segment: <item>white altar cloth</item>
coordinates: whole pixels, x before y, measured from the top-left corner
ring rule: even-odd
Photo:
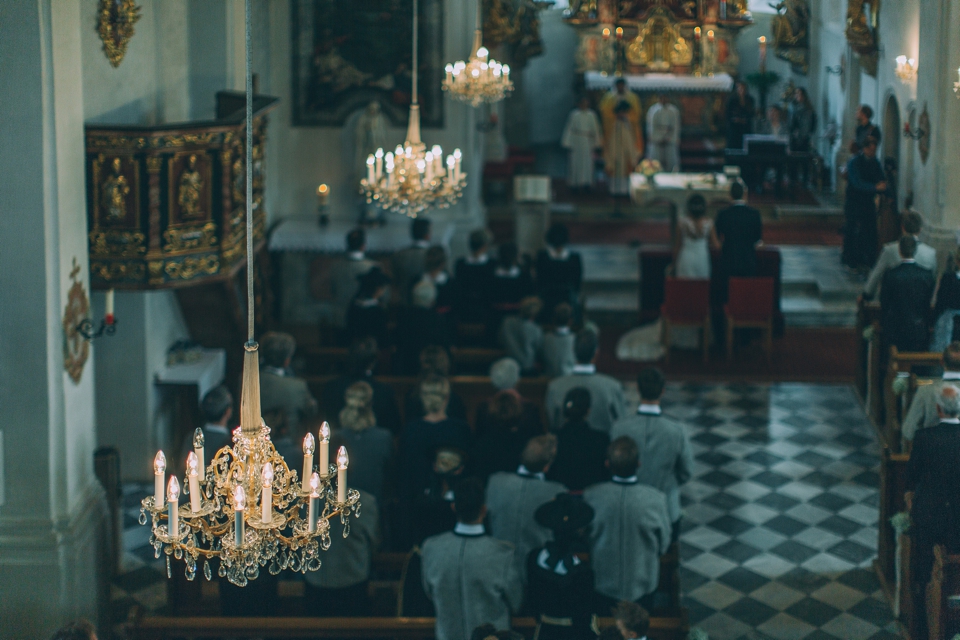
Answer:
[[[690,195],[697,193],[701,195],[709,202],[713,199],[720,199],[728,197],[730,183],[724,174],[694,173],[660,173],[654,176],[655,187],[648,185],[646,177],[637,173],[630,175],[630,194],[633,201],[639,204],[643,204],[656,200],[666,200],[672,203],[676,208],[677,212],[681,213],[685,211],[686,202]],[[712,174],[716,179],[716,183],[710,178]]]
[[[661,91],[666,92],[727,92],[733,89],[733,78],[725,72],[711,76],[694,76],[658,73],[651,73],[640,75],[627,75],[619,76],[593,71],[589,71],[584,74],[586,87],[590,90],[611,88],[617,78],[622,78],[626,81],[629,88],[636,91],[645,92]]]

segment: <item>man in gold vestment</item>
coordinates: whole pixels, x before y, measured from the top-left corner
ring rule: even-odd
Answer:
[[[603,124],[605,142],[604,146],[606,171],[610,178],[610,192],[615,195],[629,195],[629,176],[643,152],[643,142],[640,125],[641,109],[639,97],[627,88],[626,81],[620,78],[616,80],[614,88],[601,100],[600,107]]]

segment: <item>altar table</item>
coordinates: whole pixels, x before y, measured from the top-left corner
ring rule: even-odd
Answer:
[[[630,175],[630,196],[634,202],[641,205],[657,201],[667,201],[672,205],[675,215],[685,211],[688,198],[695,193],[703,196],[709,204],[713,200],[723,200],[728,198],[730,183],[724,174],[684,173],[661,173],[654,176],[655,186],[650,186],[645,176],[635,173]]]

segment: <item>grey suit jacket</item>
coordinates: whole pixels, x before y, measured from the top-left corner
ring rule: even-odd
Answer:
[[[422,579],[425,592],[434,604],[436,611],[436,640],[469,640],[474,629],[483,623],[491,623],[499,630],[509,629],[511,612],[519,610],[522,596],[522,586],[514,568],[514,550],[511,544],[486,536],[465,536],[449,532],[426,539],[422,546]]]
[[[561,335],[555,332],[547,332],[543,338],[542,356],[544,369],[544,375],[553,378],[570,374],[576,362],[574,351],[575,336],[572,332]]]
[[[609,433],[614,423],[626,414],[626,402],[622,385],[619,381],[609,376],[597,373],[593,374],[584,374],[574,373],[551,380],[548,386],[545,399],[545,407],[552,431],[559,430],[563,422],[563,404],[566,393],[576,387],[584,387],[589,391],[591,398],[591,407],[588,421],[592,429],[606,433]]]
[[[919,386],[901,425],[901,431],[902,439],[906,441],[913,441],[918,430],[934,426],[940,423],[940,419],[937,408],[937,398],[944,383],[960,386],[960,380],[953,379],[949,380],[939,380],[927,385]]]
[[[379,511],[376,499],[370,493],[360,490],[361,515],[358,519],[351,516],[349,521],[350,531],[348,537],[343,537],[343,527],[339,516],[330,519],[331,553],[321,555],[322,567],[317,571],[307,571],[304,575],[304,579],[313,586],[320,588],[338,589],[356,585],[369,579],[371,570],[372,558],[380,543]]]
[[[528,371],[534,368],[541,351],[544,337],[542,329],[534,321],[524,320],[517,316],[509,316],[504,319],[500,329],[499,336],[500,344],[506,350],[507,355],[517,361],[523,371]]]
[[[898,241],[885,244],[864,288],[864,294],[866,298],[875,298],[879,292],[884,274],[901,263]],[[936,250],[925,243],[918,242],[915,258],[917,265],[936,273],[937,265]]]
[[[359,286],[358,276],[365,274],[378,263],[366,258],[358,260],[346,257],[333,263],[330,268],[330,284],[332,296],[332,321],[335,327],[344,327],[346,312],[358,290]]]
[[[269,413],[279,411],[283,413],[286,426],[292,437],[296,438],[300,436],[299,428],[302,421],[314,417],[317,412],[317,404],[310,392],[305,381],[299,378],[287,376],[280,376],[262,368],[260,376],[261,412],[264,416]]]
[[[640,456],[640,466],[637,473],[640,482],[658,489],[666,495],[669,515],[671,522],[675,522],[680,518],[681,512],[679,487],[692,477],[693,455],[687,435],[682,425],[665,416],[638,413],[616,422],[610,434],[611,441],[623,436],[631,437],[638,445]]]
[[[492,475],[488,482],[486,494],[490,532],[494,538],[509,542],[515,546],[514,565],[522,582],[526,584],[526,561],[530,551],[542,546],[552,539],[551,531],[535,522],[534,513],[537,508],[553,499],[556,495],[567,491],[566,487],[559,483],[528,476],[522,476],[517,473],[498,472]]]
[[[586,488],[583,499],[596,511],[590,532],[591,560],[595,574],[596,591],[608,597],[620,600],[635,601],[657,589],[660,569],[659,559],[667,550],[670,543],[671,527],[664,494],[656,489],[638,482],[631,484],[606,482]]]
[[[398,296],[402,304],[409,306],[412,287],[419,281],[424,272],[424,259],[427,247],[410,246],[395,253],[392,258],[391,266],[394,284],[397,290]]]

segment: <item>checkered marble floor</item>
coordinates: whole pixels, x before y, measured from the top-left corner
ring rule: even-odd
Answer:
[[[829,640],[897,637],[897,628],[870,564],[876,555],[878,506],[878,448],[873,430],[849,387],[801,384],[747,385],[707,385],[685,384],[669,386],[664,399],[664,412],[687,423],[696,460],[694,478],[683,487],[684,523],[681,539],[681,588],[692,626],[702,628],[712,640],[755,638]]]

